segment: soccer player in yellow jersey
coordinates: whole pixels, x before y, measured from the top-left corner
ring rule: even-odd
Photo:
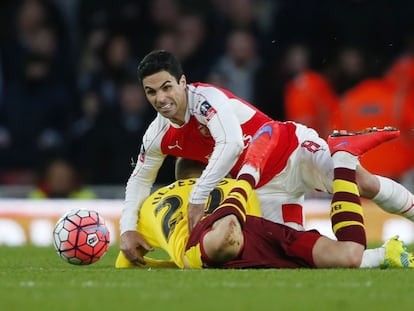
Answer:
[[[331,207],[332,227],[338,241],[324,237],[316,231],[298,231],[284,225],[275,223],[259,217],[258,200],[253,190],[260,178],[261,169],[269,156],[269,151],[278,140],[278,128],[276,123],[264,125],[255,137],[246,156],[246,160],[237,180],[225,179],[218,185],[210,195],[207,215],[189,233],[188,228],[186,210],[189,194],[196,179],[180,180],[153,193],[145,202],[140,212],[137,229],[151,246],[161,248],[169,254],[171,260],[156,260],[146,256],[146,265],[128,261],[121,250],[116,262],[116,268],[136,266],[155,267],[202,268],[298,268],[302,267],[315,268],[348,267],[353,268],[360,267],[364,259],[366,243],[363,215],[356,179],[355,170],[359,162],[358,157],[368,150],[385,141],[396,137],[395,130],[380,130],[332,136],[328,141],[335,166],[333,186],[334,191]],[[372,266],[414,268],[414,256],[407,252],[402,242],[395,237],[369,256]],[[141,250],[141,255],[145,255],[146,251]]]
[[[139,231],[153,247],[160,248],[167,252],[177,267],[184,268],[183,257],[188,239],[187,212],[186,208],[190,192],[194,184],[196,179],[184,179],[173,183],[154,192],[145,202],[140,212],[137,228]],[[208,214],[218,207],[220,203],[228,194],[237,180],[231,179],[223,179],[217,186],[210,195],[208,202],[209,209]],[[260,216],[260,212],[258,200],[254,192],[248,199],[247,212],[252,215]]]

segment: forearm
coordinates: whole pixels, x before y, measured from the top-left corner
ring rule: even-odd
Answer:
[[[140,178],[135,175],[131,175],[127,183],[125,194],[124,204],[120,221],[120,228],[121,234],[127,231],[135,231],[137,226],[138,216],[139,210],[144,200],[149,196],[151,189],[151,184],[147,182],[147,184],[140,182]]]
[[[150,195],[151,189],[155,181],[158,171],[164,160],[165,156],[156,152],[148,150],[144,161],[137,161],[135,168],[128,180],[126,187],[124,205],[120,222],[120,228],[121,234],[126,231],[136,230],[139,212],[140,207],[147,197]]]

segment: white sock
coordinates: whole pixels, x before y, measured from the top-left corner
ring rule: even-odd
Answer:
[[[380,182],[380,189],[378,193],[372,200],[381,208],[385,211],[390,213],[402,215],[404,217],[414,222],[414,198],[413,194],[400,184],[391,179],[381,176],[377,176]]]
[[[356,166],[360,164],[358,157],[344,151],[338,151],[332,155],[332,159],[334,164],[334,167],[341,167],[350,169],[355,170]]]
[[[361,268],[379,268],[382,262],[384,261],[385,257],[385,249],[384,247],[380,247],[378,248],[370,249],[366,249],[363,254],[362,261],[360,267]]]

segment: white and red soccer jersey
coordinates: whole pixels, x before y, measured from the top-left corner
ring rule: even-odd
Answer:
[[[121,219],[121,232],[135,230],[140,206],[149,195],[156,178],[158,171],[167,155],[197,160],[208,164],[194,186],[190,196],[190,202],[196,204],[205,202],[209,194],[220,180],[227,176],[236,177],[245,157],[246,148],[257,130],[265,123],[272,119],[258,110],[253,106],[225,90],[207,84],[196,83],[187,85],[188,104],[185,125],[179,126],[158,114],[145,133],[136,166],[127,183],[124,207]],[[275,150],[275,154],[268,162],[262,174],[258,185],[260,194],[259,198],[264,216],[272,221],[284,223],[301,218],[302,210],[297,210],[292,217],[286,218],[280,210],[282,204],[298,202],[298,187],[302,181],[302,172],[299,165],[292,163],[293,159],[300,160],[299,152],[312,153],[306,148],[308,133],[311,139],[318,138],[317,134],[312,130],[291,122],[280,122],[280,133],[279,144]],[[293,170],[297,180],[292,180],[288,170]],[[319,170],[305,170],[313,174]],[[309,176],[309,180],[318,180],[313,176]],[[324,161],[331,156],[328,151]],[[281,195],[280,201],[274,198]],[[317,150],[329,150],[322,147]],[[325,141],[318,141],[320,146]],[[285,178],[277,178],[281,174]],[[288,190],[287,185],[294,191]],[[314,161],[309,161],[310,166]],[[323,172],[324,176],[330,175]]]
[[[187,86],[188,103],[185,124],[181,126],[173,123],[159,114],[148,128],[144,136],[136,166],[127,184],[125,206],[121,221],[121,231],[135,230],[138,210],[143,201],[149,194],[152,186],[155,181],[158,171],[167,155],[198,160],[208,164],[193,190],[190,199],[191,203],[204,203],[210,192],[219,181],[229,173],[234,176],[240,167],[244,156],[244,150],[259,127],[271,119],[269,117],[250,104],[227,91],[207,84],[195,83]]]

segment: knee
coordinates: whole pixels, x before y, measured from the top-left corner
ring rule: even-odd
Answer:
[[[223,263],[233,259],[238,255],[242,248],[243,244],[243,234],[240,225],[235,215],[229,215],[215,222],[211,230],[203,237],[203,247],[206,254],[209,258],[211,260],[218,263]]]
[[[378,178],[373,174],[372,174],[365,169],[360,166],[359,165],[356,171],[356,179],[359,191],[361,196],[365,198],[371,199],[372,198],[378,193],[380,185],[379,182]]]
[[[350,241],[335,241],[325,237],[321,237],[316,243],[313,249],[313,255],[315,266],[319,268],[356,268],[360,267],[364,250],[364,246],[358,243]]]
[[[363,249],[361,248],[357,248],[359,249],[352,249],[344,256],[346,256],[345,261],[345,266],[349,268],[359,268],[361,265],[363,254]]]

